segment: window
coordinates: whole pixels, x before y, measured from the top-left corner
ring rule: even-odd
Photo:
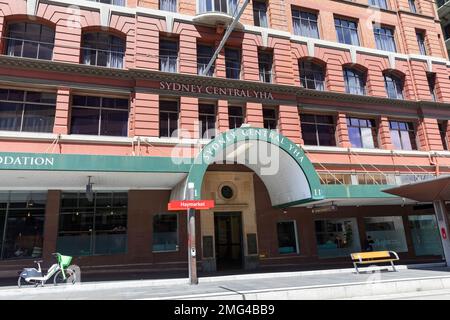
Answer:
[[[36,23],[23,22],[19,23],[12,23],[8,24],[6,43],[6,55],[10,56],[48,60],[52,61],[55,37],[55,32],[52,28]]]
[[[358,27],[357,22],[349,20],[339,18],[335,18],[335,27],[336,29],[338,42],[351,45],[359,46]]]
[[[159,123],[160,137],[172,137],[178,129],[178,120],[179,116],[178,103],[177,101],[171,101],[161,100],[159,108]]]
[[[352,147],[357,148],[376,148],[377,144],[376,143],[377,132],[376,131],[375,121],[370,119],[363,119],[348,117],[347,122],[349,137]]]
[[[434,73],[427,73],[427,79],[430,93],[432,100],[432,101],[437,102],[437,97],[435,88],[436,80],[436,74]]]
[[[444,150],[449,150],[449,146],[447,136],[448,125],[448,121],[439,121],[438,124],[440,135]]]
[[[300,81],[303,88],[311,89],[315,90],[324,91],[325,89],[325,81],[324,68],[320,65],[311,61],[307,60],[303,60],[299,63],[300,75]]]
[[[279,254],[292,254],[299,253],[298,243],[298,239],[296,221],[283,221],[277,223],[278,250]]]
[[[392,28],[387,27],[379,26],[378,27],[374,26],[374,33],[376,44],[377,49],[386,51],[395,52],[397,51],[396,46],[395,40],[394,29]]]
[[[413,124],[408,122],[394,121],[389,121],[390,125],[390,131],[391,135],[392,143],[396,149],[403,150],[417,150],[416,140],[414,126]]]
[[[199,113],[200,137],[204,139],[212,139],[215,137],[216,115],[216,106],[212,104],[199,104]]]
[[[387,4],[387,0],[369,0],[369,5],[377,7],[382,9],[386,9],[387,11],[388,7]]]
[[[385,73],[384,76],[385,82],[385,86],[388,97],[392,99],[402,99],[404,98],[403,91],[404,84],[403,79],[397,76],[392,73]]]
[[[175,0],[159,0],[159,9],[162,10],[172,12],[177,12],[177,1]]]
[[[345,219],[315,220],[316,241],[319,258],[324,258],[347,257],[354,252],[358,252],[361,250],[357,225],[356,218],[349,218]]]
[[[77,95],[72,97],[71,122],[71,134],[97,135],[108,136],[128,136],[128,116],[129,112],[128,99],[110,98],[106,97],[80,96]]]
[[[263,108],[263,116],[264,128],[270,130],[276,130],[278,126],[277,124],[278,122],[276,110],[273,108],[269,108],[265,107],[267,108]]]
[[[409,7],[411,12],[413,13],[417,13],[416,5],[415,4],[415,0],[408,0]]]
[[[199,13],[215,12],[219,12],[228,14],[233,16],[235,13],[237,9],[238,0],[198,0],[198,2],[199,8],[198,6]]]
[[[305,145],[326,146],[336,146],[335,129],[334,118],[331,116],[324,115],[320,115],[300,114],[301,123],[302,137]]]
[[[0,259],[38,258],[42,256],[43,242],[43,229],[44,225],[46,201],[47,197],[46,193],[16,192],[10,192],[6,193],[0,193]]]
[[[53,130],[56,106],[56,94],[50,93],[27,91],[8,89],[0,89],[0,130],[26,132],[45,132],[49,133],[54,131]]]
[[[268,27],[267,10],[267,3],[264,1],[253,1],[253,5],[254,25],[257,26],[266,28]]]
[[[378,251],[389,250],[397,252],[408,252],[405,235],[402,217],[398,216],[392,216],[390,217],[369,217],[364,219],[367,237],[371,239],[373,242],[372,246],[374,251]]]
[[[197,45],[197,55],[198,75],[214,76],[215,62],[209,70],[207,74],[204,74],[206,68],[214,54],[214,49],[212,46],[204,45],[199,45],[201,44]]]
[[[439,231],[435,215],[417,215],[413,216],[408,216],[409,224],[411,232],[411,235],[416,256],[433,255],[443,255],[442,243],[440,238]]]
[[[260,80],[261,82],[270,83],[272,82],[272,70],[273,58],[271,53],[263,52],[260,51],[258,54],[259,68]]]
[[[352,68],[345,68],[343,69],[346,92],[350,94],[363,95],[367,94],[366,93],[365,87],[366,85],[366,77],[365,73],[356,69]]]
[[[425,41],[425,37],[424,32],[416,32],[416,37],[419,48],[419,51],[421,55],[427,55],[427,53]]]
[[[230,79],[240,79],[241,67],[241,62],[240,51],[236,49],[225,48],[225,57],[226,73],[226,77]]]
[[[152,245],[153,252],[157,252],[178,251],[178,218],[177,214],[159,214],[154,216],[153,217],[153,247]]]
[[[64,192],[61,196],[61,204],[59,222],[59,229],[57,243],[57,252],[63,252],[67,255],[80,256],[103,254],[101,255],[124,253],[127,251],[127,227],[128,193],[104,192],[95,192],[90,202],[86,193],[68,192]]]
[[[229,128],[231,129],[240,128],[244,122],[243,108],[239,106],[230,106],[228,107],[229,121]]]
[[[318,21],[317,14],[310,12],[302,11],[294,9],[292,10],[293,22],[294,34],[306,37],[316,38],[317,39],[319,38]]]
[[[110,34],[102,32],[94,32],[90,33],[84,33],[82,37],[81,52],[81,60],[83,64],[113,68],[123,68],[124,66],[125,49],[126,45],[125,40]]]
[[[126,0],[88,0],[91,1],[107,4],[121,6],[125,6],[126,2]]]
[[[178,54],[178,45],[177,41],[170,40],[166,39],[160,39],[159,48],[159,55],[160,71],[169,72],[177,72]]]

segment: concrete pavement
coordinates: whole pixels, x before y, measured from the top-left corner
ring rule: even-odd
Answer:
[[[0,288],[0,300],[59,299],[63,300],[122,299],[157,299],[199,300],[204,299],[219,300],[304,299],[335,299],[362,298],[367,299],[391,295],[412,294],[412,298],[418,292],[437,290],[450,290],[450,268],[443,267],[425,268],[398,266],[399,271],[395,272],[374,268],[368,272],[359,274],[354,273],[352,269],[330,270],[320,271],[241,275],[201,278],[198,286],[189,286],[187,279],[177,279],[83,283],[72,286],[55,287],[50,283],[44,287],[30,288],[4,287]]]

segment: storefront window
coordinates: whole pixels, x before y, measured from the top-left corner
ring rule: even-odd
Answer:
[[[127,215],[128,197],[127,193],[108,193],[95,193],[92,202],[89,201],[85,193],[63,193],[61,197],[61,207],[59,233],[57,245],[58,251],[63,254],[77,256],[101,254],[113,254],[126,252],[127,244]]]
[[[277,223],[278,248],[278,252],[281,254],[288,254],[299,253],[298,245],[298,241],[297,230],[295,221],[283,221]]]
[[[178,250],[178,218],[177,214],[158,214],[153,217],[153,252],[157,252],[174,251]]]
[[[431,255],[442,255],[443,251],[436,219],[435,215],[418,215],[414,216],[408,216],[414,248],[416,256]]]
[[[398,252],[408,252],[405,235],[402,217],[398,216],[392,216],[390,217],[373,217],[365,218],[366,235],[371,237],[374,243],[372,245],[374,251],[387,250]]]
[[[341,219],[319,220],[315,220],[316,239],[319,258],[349,257],[352,252],[357,252],[361,250],[357,225],[356,218],[349,218],[347,219]]]
[[[43,228],[45,215],[46,197],[46,193],[0,193],[0,238],[1,259],[14,259],[36,257],[42,256],[43,236]]]

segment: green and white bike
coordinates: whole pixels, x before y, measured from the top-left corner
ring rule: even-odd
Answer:
[[[41,264],[42,260],[34,262],[37,264],[38,268],[24,268],[20,274],[18,280],[18,286],[19,288],[28,286],[32,286],[36,287],[40,285],[42,286],[53,276],[54,285],[63,284],[75,284],[77,281],[77,269],[80,269],[76,266],[70,265],[72,258],[71,256],[65,256],[58,253],[53,253],[57,261],[57,262],[50,267],[45,275],[42,273]]]

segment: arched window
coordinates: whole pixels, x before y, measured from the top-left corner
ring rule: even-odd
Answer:
[[[81,64],[100,66],[114,68],[123,68],[124,64],[125,50],[126,44],[124,40],[116,36],[102,32],[90,32],[83,34],[82,38],[81,59]]]
[[[385,86],[388,97],[392,99],[402,99],[404,98],[403,91],[404,84],[402,79],[398,76],[392,73],[385,73],[384,76],[385,82]]]
[[[12,23],[8,24],[6,43],[6,54],[9,56],[23,57],[30,58],[48,60],[52,60],[55,36],[55,31],[50,27],[37,23],[22,22],[18,23]]]
[[[351,94],[364,95],[366,94],[366,76],[365,72],[358,70],[354,68],[346,67],[345,66],[343,70],[346,92]]]
[[[324,68],[319,64],[309,60],[303,60],[299,62],[300,76],[300,81],[303,88],[312,89],[321,91],[325,91],[325,75]]]

